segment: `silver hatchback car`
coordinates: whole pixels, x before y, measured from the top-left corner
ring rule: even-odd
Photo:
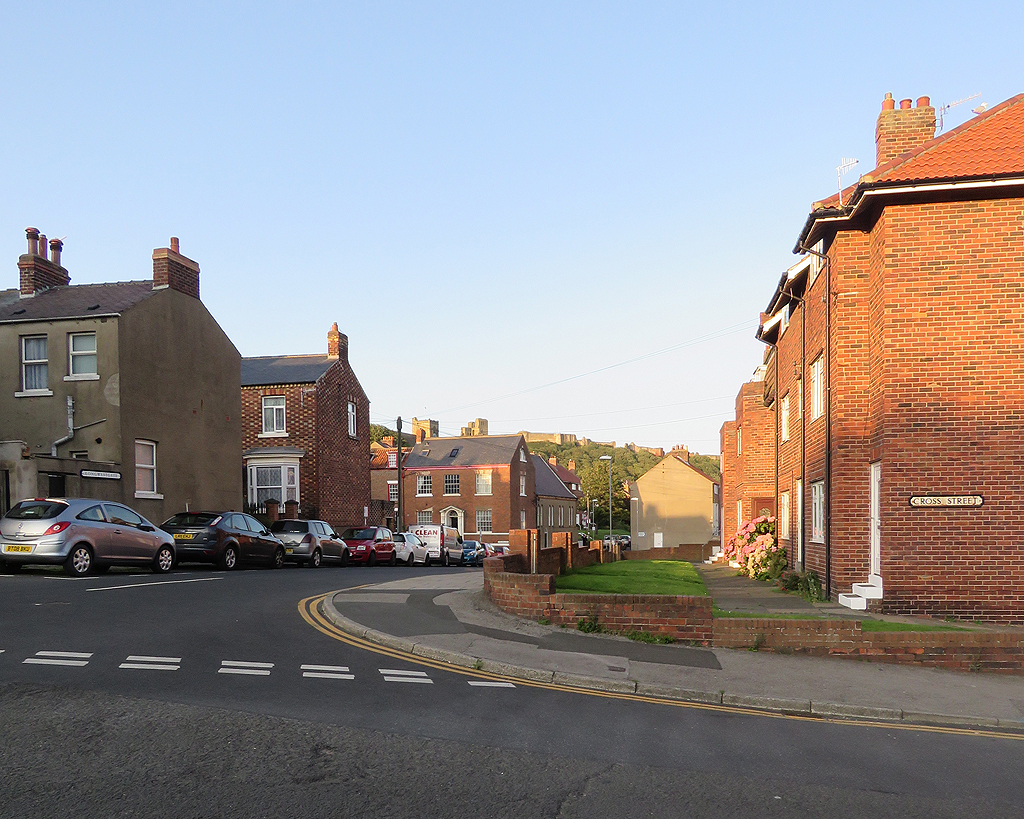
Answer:
[[[93,499],[46,498],[20,501],[0,519],[0,561],[7,570],[15,571],[27,564],[63,564],[65,572],[73,576],[83,576],[93,571],[102,571],[114,564],[149,565],[156,572],[168,572],[175,562],[174,538],[129,508],[118,503]]]

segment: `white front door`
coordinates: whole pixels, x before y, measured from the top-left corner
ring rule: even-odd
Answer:
[[[881,462],[870,463],[869,515],[870,514],[869,530],[870,546],[870,574],[880,575],[880,502]]]

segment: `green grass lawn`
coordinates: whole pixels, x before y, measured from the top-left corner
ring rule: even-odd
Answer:
[[[648,561],[637,560],[595,565],[570,572],[555,579],[557,592],[578,593],[634,594],[654,594],[700,596],[707,595],[707,589],[693,565],[687,562],[662,560]]]
[[[909,631],[920,632],[967,631],[968,629],[953,626],[925,625],[897,622],[883,621],[868,619],[863,619],[861,623],[862,632],[900,632]]]

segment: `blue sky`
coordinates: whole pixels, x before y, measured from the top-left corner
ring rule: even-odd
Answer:
[[[111,4],[33,4],[3,3],[0,98],[5,116],[0,182],[0,258],[7,261],[0,287],[15,287],[26,225],[65,239],[64,261],[74,283],[149,278],[151,250],[179,235],[182,252],[201,264],[203,300],[244,356],[320,352],[334,320],[350,338],[350,358],[370,399],[372,421],[433,416],[448,435],[476,416],[490,419],[491,432],[565,431],[593,438],[718,452],[718,429],[731,415],[735,394],[762,358],[753,333],[813,201],[833,193],[841,156],[861,160],[847,184],[874,165],[874,122],[886,91],[897,99],[929,95],[936,106],[978,93],[982,96],[947,113],[946,130],[963,122],[979,102],[997,103],[1024,90],[1023,4],[825,4],[544,3],[188,4],[117,9]]]

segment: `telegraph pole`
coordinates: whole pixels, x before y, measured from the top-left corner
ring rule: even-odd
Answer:
[[[404,529],[403,506],[403,467],[402,462],[403,458],[402,437],[402,419],[398,416],[396,425],[397,427],[397,447],[398,491],[398,500],[397,529],[401,533]]]

